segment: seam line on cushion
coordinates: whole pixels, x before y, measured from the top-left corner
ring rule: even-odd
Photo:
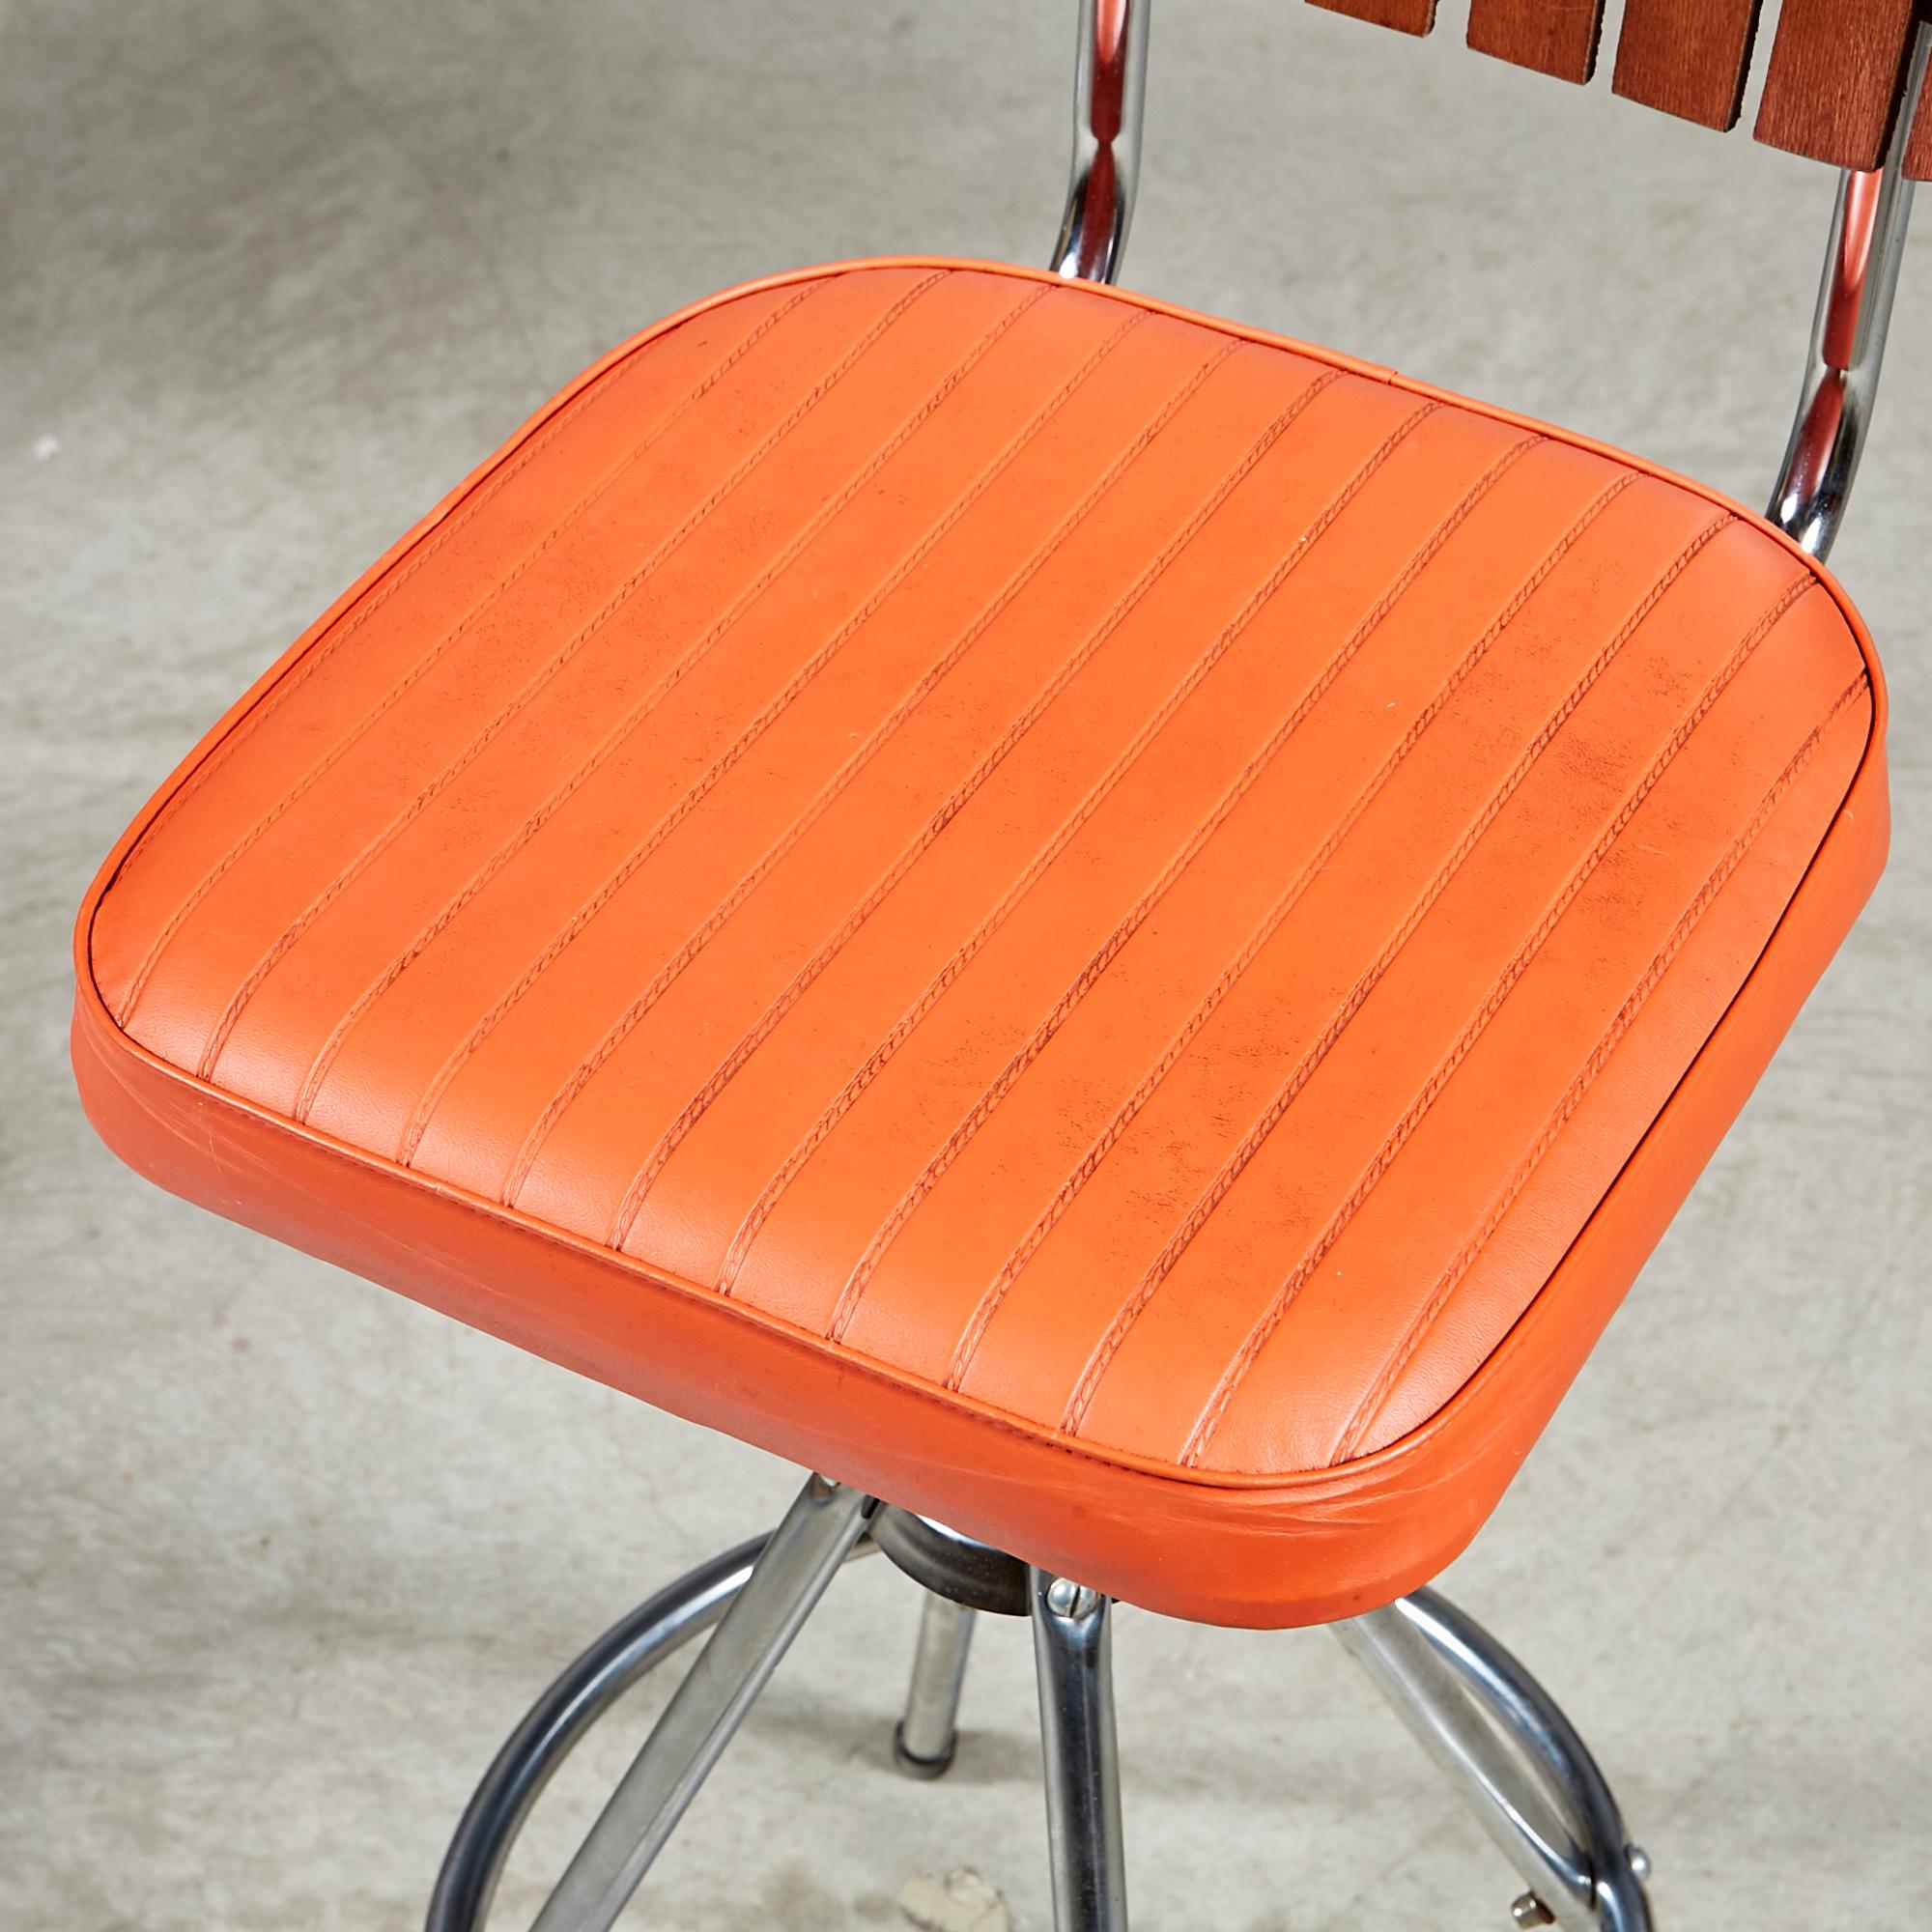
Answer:
[[[525,1144],[505,1195],[511,1199],[526,1179],[545,1135],[671,983],[765,878],[790,853],[910,716],[966,656],[1185,404],[1240,345],[1226,342],[1194,370],[1058,527],[1034,553],[947,650],[894,705],[809,804],[610,1030],[556,1096]],[[628,1188],[604,1245],[618,1246],[637,1207]]]
[[[933,1154],[870,1238],[844,1284],[825,1332],[828,1340],[841,1341],[884,1254],[978,1129],[1052,1039],[1064,1022],[1185,869],[1197,851],[1256,781],[1288,734],[1286,729],[1246,763],[1236,780],[1150,884]],[[1430,404],[1404,418],[1329,502],[1253,593],[1228,628],[1235,636],[1242,632],[1403,441],[1437,406]]]
[[[1486,998],[1426,1081],[1307,1254],[1273,1295],[1221,1378],[1179,1458],[1187,1466],[1195,1466],[1220,1423],[1234,1393],[1305,1284],[1379,1181],[1593,875],[1760,642],[1817,580],[1807,574],[1793,581],[1715,672],[1690,713],[1680,723],[1603,835],[1575,868],[1527,939],[1498,976]]]
[[[1196,1203],[1185,1221],[1151,1264],[1094,1349],[1067,1403],[1061,1426],[1071,1434],[1081,1427],[1104,1374],[1135,1321],[1236,1181],[1247,1161],[1289,1110],[1527,775],[1600,677],[1671,584],[1730,520],[1720,515],[1703,526],[1646,592],[1522,753],[1367,969],[1361,974]],[[1634,472],[1628,472],[1584,512],[1516,593],[1502,614],[1455,669],[1372,783],[1378,790],[1503,629],[1519,614],[1557,563],[1623,486],[1634,481]],[[1332,844],[1310,867],[1310,877],[1332,858]]]
[[[596,747],[518,828],[347,1009],[313,1061],[295,1110],[295,1118],[305,1121],[341,1048],[361,1017],[634,732],[658,704],[880,470],[1026,312],[1053,291],[1037,286],[1009,307],[851,476],[795,533],[782,550],[705,630],[696,641],[611,727]]]
[[[1350,1460],[1386,1403],[1394,1385],[1465,1273],[1490,1239],[1570,1119],[1700,921],[1811,759],[1831,726],[1869,686],[1861,668],[1797,751],[1719,864],[1715,867],[1605,1031],[1513,1175],[1480,1229],[1444,1271],[1428,1301],[1411,1323],[1397,1351],[1354,1411],[1329,1466]]]
[[[946,1385],[961,1386],[994,1314],[1043,1242],[1202,1030],[1341,847],[1449,700],[1561,560],[1636,477],[1626,470],[1594,497],[1455,665],[1313,855],[1254,924],[1238,951],[1090,1146],[998,1271],[960,1338]],[[1085,1375],[1069,1396],[1062,1427],[1077,1431],[1093,1389]],[[1454,533],[1461,516],[1432,538],[1405,575],[1405,584]],[[1379,623],[1393,596],[1371,618]]]
[[[276,965],[323,913],[389,846],[603,629],[638,587],[666,561],[915,302],[946,278],[934,272],[896,298],[843,354],[842,357],[652,553],[560,650],[556,651],[467,744],[365,847],[324,887],[271,943],[228,1001],[203,1050],[197,1071],[208,1079],[244,1008]]]
[[[825,640],[753,721],[624,858],[445,1058],[419,1099],[402,1144],[400,1157],[406,1166],[412,1161],[449,1085],[516,1005],[620,891],[798,694],[884,606],[892,594],[1042,428],[1066,400],[1144,317],[1135,316],[1122,323],[1098,345],[970,485],[877,582],[864,604]]]
[[[1236,954],[1173,1035],[1167,1046],[1094,1138],[1002,1264],[963,1328],[946,1373],[949,1390],[962,1387],[993,1318],[1041,1245],[1196,1037],[1327,864],[1449,698],[1561,558],[1636,477],[1627,470],[1595,496],[1453,670],[1312,858],[1254,925]],[[1368,631],[1383,620],[1401,594],[1475,509],[1478,493],[1470,493],[1411,559],[1402,577],[1363,622]],[[1075,1433],[1086,1408],[1077,1384],[1060,1427]],[[1478,489],[1484,488],[1540,438],[1514,445]]]
[[[115,1017],[125,1028],[163,953],[197,908],[236,863],[422,678],[494,604],[600,496],[639,459],[781,319],[829,282],[819,280],[780,304],[737,343],[582,497],[554,524],[544,537],[302,777],[242,838],[231,845],[177,909],[148,948]],[[298,662],[210,752],[143,835],[143,843],[158,830],[162,817],[185,802],[236,746],[324,664],[528,463],[594,399],[606,399],[611,386],[647,363],[639,357],[611,372],[610,380],[588,385],[498,471],[456,508],[381,587]]]
[[[959,946],[858,1068],[848,1076],[747,1210],[726,1252],[716,1286],[728,1296],[763,1225],[797,1174],[881,1070],[1092,815],[1119,781],[1208,672],[1232,638],[1225,634],[1222,642],[1201,657],[1087,793],[965,942]],[[1113,627],[1124,618],[1303,410],[1341,375],[1327,369],[1273,421],[1136,582],[1046,693],[1049,699]]]
[[[1180,528],[1072,652],[906,845],[864,898],[777,994],[656,1143],[619,1207],[608,1245],[621,1247],[650,1187],[694,1126],[881,904],[1084,668],[1298,415],[1339,374],[1323,370],[1263,430]],[[1094,783],[947,963],[923,996],[927,1006],[974,955],[1094,810],[1154,732],[1199,679],[1202,664]],[[825,1106],[810,1134],[845,1112],[888,1056],[875,1050]],[[766,1195],[775,1201],[783,1184],[770,1182],[740,1227],[755,1218]],[[727,1251],[718,1287],[725,1293],[735,1270]],[[900,1040],[911,1028],[902,1019],[891,1037]]]
[[[642,993],[628,1006],[555,1094],[526,1137],[506,1186],[505,1200],[513,1200],[526,1179],[543,1143],[559,1119],[675,980],[776,867],[788,856],[911,715],[955,668],[1125,471],[1152,442],[1162,428],[1238,345],[1224,343],[1198,366],[1137,435],[1065,520],[1009,580],[966,629],[921,675],[821,786],[820,790],[680,948]]]

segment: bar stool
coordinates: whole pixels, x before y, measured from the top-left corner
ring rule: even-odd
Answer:
[[[611,1925],[805,1621],[848,1560],[879,1551],[923,1592],[896,1762],[917,1778],[946,1773],[976,1616],[1027,1618],[1037,1660],[1056,1926],[1112,1932],[1128,1922],[1110,1669],[1112,1603],[1251,1628],[1328,1624],[1487,1825],[1521,1880],[1518,1924],[1647,1928],[1646,1866],[1592,1757],[1545,1690],[1483,1629],[1426,1586],[1485,1520],[1869,892],[1886,851],[1883,686],[1859,616],[1823,567],[1862,445],[1905,227],[1923,33],[1885,102],[1886,159],[1842,177],[1801,412],[1766,518],[1635,459],[1363,362],[1116,291],[1138,164],[1149,13],[1139,0],[1086,0],[1080,21],[1073,179],[1051,271],[918,258],[838,265],[729,290],[644,331],[568,388],[343,596],[219,722],[122,837],[80,911],[73,1058],[84,1104],[108,1146],[163,1187],[812,1471],[779,1527],[676,1580],[584,1651],[513,1731],[461,1820],[428,1910],[430,1932],[481,1928],[508,1849],[555,1765],[627,1688],[701,1636],[696,1660],[535,1922],[541,1932]],[[1472,38],[1559,67],[1565,22],[1525,50],[1478,0]],[[1659,30],[1632,5],[1632,87],[1658,92]]]

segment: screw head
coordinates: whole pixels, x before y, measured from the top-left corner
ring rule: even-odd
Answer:
[[[1524,1892],[1514,1901],[1511,1908],[1513,1921],[1519,1928],[1535,1928],[1554,1923],[1553,1914],[1534,1892]]]
[[[1632,1872],[1639,1882],[1647,1881],[1651,1875],[1652,1865],[1648,1854],[1638,1844],[1626,1845],[1626,1858]]]
[[[1080,1619],[1092,1613],[1099,1605],[1097,1593],[1065,1577],[1056,1577],[1049,1583],[1046,1595],[1047,1607],[1055,1616],[1069,1619]]]

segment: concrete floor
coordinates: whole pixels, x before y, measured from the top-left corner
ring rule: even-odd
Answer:
[[[0,1403],[0,1925],[47,1932],[411,1927],[473,1777],[552,1669],[655,1583],[775,1517],[795,1474],[160,1196],[114,1165],[80,1121],[64,1063],[68,923],[96,861],[159,777],[286,639],[550,392],[615,339],[705,291],[795,263],[910,249],[1039,259],[1059,210],[1069,34],[1065,4],[459,2],[0,0],[0,582],[5,1287]],[[1518,1486],[1449,1585],[1539,1668],[1594,1741],[1654,1861],[1663,1924],[1910,1925],[1932,1910],[1932,1584],[1927,946],[1932,939],[1932,237],[1908,265],[1879,428],[1839,563],[1893,673],[1896,856],[1875,901]],[[1825,171],[1495,66],[1460,49],[1460,21],[1421,45],[1272,0],[1219,0],[1159,20],[1131,280],[1157,295],[1321,341],[1546,415],[1760,498],[1788,422],[1831,187]],[[1511,1879],[1323,1634],[1231,1635],[1127,1612],[1116,1639],[1138,1928],[1500,1927]],[[967,1864],[1003,1889],[1023,1932],[1047,1926],[1029,1653],[1019,1628],[984,1631],[956,1773],[933,1789],[896,1781],[885,1754],[916,1611],[911,1591],[876,1563],[840,1583],[651,1881],[653,1922],[704,1932],[891,1926],[907,1878]],[[517,1922],[646,1719],[651,1692],[560,1781],[499,1901]]]

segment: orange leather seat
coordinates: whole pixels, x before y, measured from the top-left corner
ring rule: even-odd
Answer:
[[[1871,886],[1886,844],[1881,687],[1862,629],[1831,579],[1760,519],[1631,459],[1327,353],[1029,270],[911,260],[811,270],[718,297],[644,333],[562,395],[313,627],[204,740],[109,857],[80,915],[75,1061],[88,1109],[110,1145],[164,1185],[542,1353],[1129,1600],[1204,1620],[1280,1625],[1354,1612],[1417,1584],[1455,1554],[1496,1499]]]

